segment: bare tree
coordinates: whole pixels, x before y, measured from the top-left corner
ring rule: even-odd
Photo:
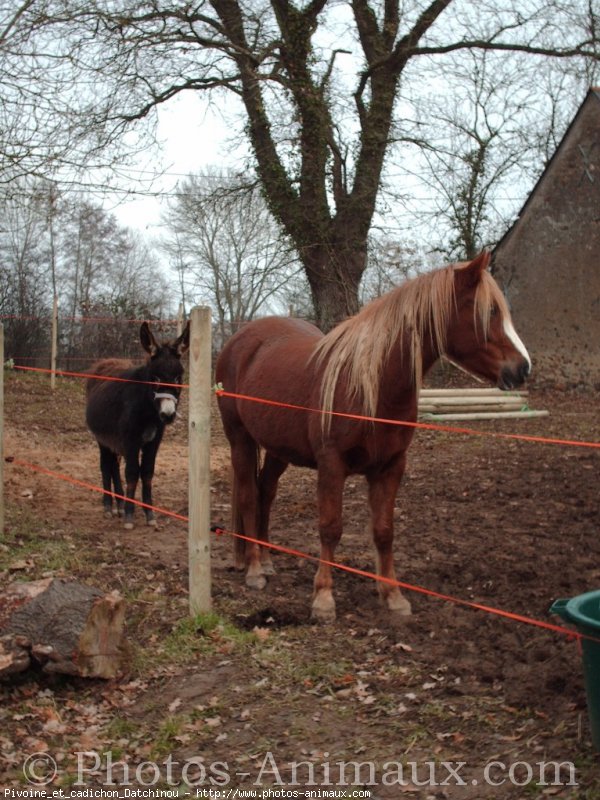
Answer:
[[[363,275],[360,288],[360,299],[362,304],[389,291],[406,280],[432,268],[436,265],[430,255],[426,256],[415,242],[399,241],[389,236],[383,235],[376,235],[372,233],[369,238],[368,257],[367,267]]]
[[[49,351],[49,324],[53,295],[59,296],[61,355],[73,359],[139,353],[137,331],[131,320],[162,317],[170,311],[170,289],[155,256],[148,247],[128,230],[118,225],[114,217],[90,201],[56,196],[55,185],[21,179],[11,185],[12,197],[0,196],[0,313],[6,328],[6,352],[13,359],[46,364]]]
[[[51,281],[48,269],[49,243],[47,232],[47,197],[45,184],[28,184],[13,187],[14,193],[10,198],[0,198],[0,282],[3,286],[0,309],[6,329],[6,352],[13,358],[34,358],[47,344],[49,340],[47,319],[51,305]]]
[[[184,181],[166,216],[166,221],[171,233],[164,243],[187,297],[210,302],[217,314],[221,343],[242,324],[260,313],[267,313],[279,304],[278,311],[285,302],[285,288],[302,269],[298,258],[265,204],[259,188],[241,185],[239,179],[230,174],[221,174],[214,170],[205,176],[191,176]]]
[[[58,242],[59,252],[59,284],[61,288],[61,306],[66,312],[62,326],[62,332],[67,358],[127,354],[132,350],[137,356],[138,344],[137,330],[131,321],[159,317],[169,310],[169,287],[156,258],[142,241],[118,223],[115,217],[96,204],[88,200],[64,202],[61,211],[61,230]]]
[[[500,203],[500,199],[507,188],[514,194],[514,187],[527,185],[525,170],[531,156],[531,145],[520,124],[514,122],[533,101],[533,89],[518,58],[508,61],[497,54],[485,51],[471,53],[457,61],[456,55],[450,59],[446,86],[430,83],[434,88],[412,101],[420,111],[420,118],[415,125],[422,142],[406,170],[414,176],[417,194],[427,197],[427,209],[421,216],[431,233],[431,247],[453,260],[473,259],[483,247],[490,245],[506,227],[513,205]]]
[[[233,92],[243,107],[246,131],[269,207],[292,239],[306,271],[319,324],[325,329],[358,307],[358,286],[366,265],[367,239],[375,209],[386,157],[392,141],[405,137],[401,106],[397,102],[401,84],[420,79],[418,65],[425,58],[445,58],[450,52],[487,51],[528,54],[538,59],[599,59],[597,9],[587,0],[504,3],[497,0],[470,6],[451,0],[414,0],[401,6],[399,0],[354,0],[346,6],[332,0],[308,0],[296,3],[285,0],[202,0],[195,4],[126,0],[116,5],[93,0],[48,0],[24,9],[15,26],[9,64],[13,77],[21,66],[22,83],[41,88],[38,115],[61,108],[71,136],[74,160],[91,153],[106,160],[110,144],[132,142],[122,136],[153,116],[156,108],[181,92]]]
[[[471,259],[484,247],[492,245],[507,228],[515,211],[553,153],[587,88],[578,76],[551,72],[539,64],[535,81],[523,55],[506,60],[503,55],[483,50],[458,57],[453,54],[447,59],[446,80],[443,85],[435,80],[437,63],[430,63],[428,87],[410,99],[414,110],[414,138],[419,147],[405,148],[404,168],[414,177],[415,194],[425,198],[424,211],[415,215],[413,198],[409,196],[405,203],[413,203],[413,215],[421,218],[430,234],[431,248],[454,260]]]

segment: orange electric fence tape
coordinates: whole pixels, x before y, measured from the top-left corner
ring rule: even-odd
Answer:
[[[582,639],[591,640],[600,644],[600,639],[554,624],[516,613],[459,598],[413,584],[380,576],[372,572],[337,562],[326,560],[295,549],[256,539],[227,529],[214,524],[210,530],[217,534],[228,534],[236,538],[262,546],[281,553],[314,562],[325,564],[333,568],[355,575],[373,580],[406,590],[422,594],[436,599],[495,615],[505,619],[522,623],[560,634],[577,641],[580,647]],[[80,487],[119,499],[128,500],[125,496],[113,493],[95,485],[13,457],[4,459],[9,463],[26,468]],[[187,516],[135,500],[129,500],[136,505],[185,522],[190,521]]]
[[[212,527],[215,532],[226,532],[234,536],[286,554],[317,562],[325,563],[332,567],[354,574],[442,600],[489,613],[508,619],[524,623],[562,634],[577,640],[580,646],[582,639],[590,639],[600,644],[600,640],[566,628],[522,615],[485,605],[465,600],[411,584],[382,577],[370,572],[338,563],[324,560],[299,551],[270,543],[263,542],[217,526]],[[593,448],[600,448],[600,443],[480,430],[428,423],[406,421],[366,416],[334,411],[328,412],[319,409],[230,392],[217,388],[216,392],[217,396],[225,397],[299,411],[322,414],[326,413],[335,416],[362,421],[404,426],[420,429],[538,443]],[[127,500],[126,497],[109,492],[99,487],[14,458],[7,458],[8,461],[97,492],[108,494],[119,499]],[[125,382],[148,383],[83,373],[56,371],[57,374],[75,377],[93,378]],[[187,522],[188,518],[165,509],[148,505],[136,500],[129,500],[135,504]],[[52,370],[20,366],[15,368],[30,371],[48,373]],[[178,387],[189,388],[186,384]]]
[[[369,571],[310,555],[300,551],[256,539],[215,525],[210,529],[217,534],[222,534],[226,533],[240,539],[266,547],[285,554],[323,564],[356,575],[374,580],[391,586],[418,593],[444,601],[493,614],[514,621],[520,622],[566,635],[570,638],[590,638],[559,625],[544,622],[530,617],[483,604],[465,600],[416,585],[378,575]],[[600,640],[592,639],[600,644]]]
[[[506,433],[431,423],[380,418],[335,411],[326,411],[319,409],[236,393],[217,388],[215,392],[217,396],[248,401],[293,410],[319,414],[326,414],[365,422],[373,422],[455,434],[479,436],[536,443],[600,449],[600,442],[591,442],[512,433]],[[41,373],[62,375],[67,377],[90,378],[101,380],[137,383],[153,383],[79,372],[55,370],[18,365],[14,365],[12,369]],[[189,389],[189,384],[160,384],[164,386],[172,386],[182,389]]]
[[[108,491],[98,486],[46,468],[39,465],[33,464],[11,456],[9,456],[4,459],[8,463],[27,468],[45,475],[65,481],[77,487],[81,487],[89,490],[108,495],[116,499],[130,502],[137,506],[155,511],[162,514],[188,523],[188,517],[169,510],[158,507]]]
[[[595,448],[600,449],[600,442],[591,442],[544,437],[522,434],[506,433],[443,425],[432,423],[416,422],[366,416],[334,411],[328,411],[240,394],[226,391],[222,389],[216,389],[217,396],[227,397],[247,401],[261,403],[273,406],[314,413],[323,414],[362,421],[409,427],[420,429],[467,435],[483,436],[504,439],[549,444]]]
[[[49,374],[53,372],[57,375],[80,378],[102,380],[111,382],[131,383],[149,385],[156,385],[157,381],[141,381],[111,376],[99,375],[87,372],[78,372],[58,370],[53,371],[45,368],[30,367],[19,365],[15,365],[11,368],[24,371]],[[161,387],[189,388],[188,384],[182,384],[160,383]]]

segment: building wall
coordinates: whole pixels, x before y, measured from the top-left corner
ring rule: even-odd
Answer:
[[[563,386],[584,385],[600,388],[600,90],[591,90],[543,175],[523,208],[517,221],[498,245],[494,253],[493,272],[506,293],[517,329],[532,356],[534,369],[534,378],[537,382]]]

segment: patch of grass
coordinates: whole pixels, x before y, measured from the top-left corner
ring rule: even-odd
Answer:
[[[171,632],[162,642],[158,652],[161,659],[171,664],[186,664],[199,654],[210,653],[220,649],[227,653],[256,644],[257,640],[252,633],[242,631],[233,624],[215,612],[209,612],[181,619],[173,628]]]
[[[155,735],[151,751],[151,758],[156,759],[165,756],[172,752],[178,745],[177,739],[181,736],[185,725],[189,722],[189,717],[182,715],[170,715],[163,720],[158,729]]]
[[[113,742],[121,739],[128,739],[135,738],[140,732],[140,728],[138,724],[122,717],[116,716],[110,722],[106,730],[108,735]]]
[[[83,569],[81,549],[68,537],[46,525],[41,525],[39,521],[28,508],[7,503],[5,532],[0,549],[0,573],[5,570],[16,580],[32,580],[37,579],[48,573],[69,574],[81,573]]]

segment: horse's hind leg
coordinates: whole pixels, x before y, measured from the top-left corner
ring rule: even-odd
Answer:
[[[99,444],[100,456],[100,467],[104,492],[102,500],[105,514],[107,516],[112,516],[117,513],[113,508],[113,499],[112,495],[115,465],[118,473],[118,463],[117,456],[109,449]],[[114,490],[116,493],[122,493],[122,485],[121,492],[115,483]]]
[[[372,530],[377,556],[377,574],[387,580],[378,582],[378,590],[381,598],[390,610],[401,615],[411,615],[411,604],[401,593],[399,587],[392,584],[396,579],[393,557],[393,515],[396,494],[405,468],[405,457],[403,453],[394,462],[383,471],[367,475],[369,487],[369,499],[372,515]]]
[[[279,479],[289,464],[267,453],[258,476],[258,538],[262,541],[269,543],[269,523],[271,507],[276,495]],[[264,574],[269,575],[275,574],[272,561],[270,548],[261,546],[261,563]]]

